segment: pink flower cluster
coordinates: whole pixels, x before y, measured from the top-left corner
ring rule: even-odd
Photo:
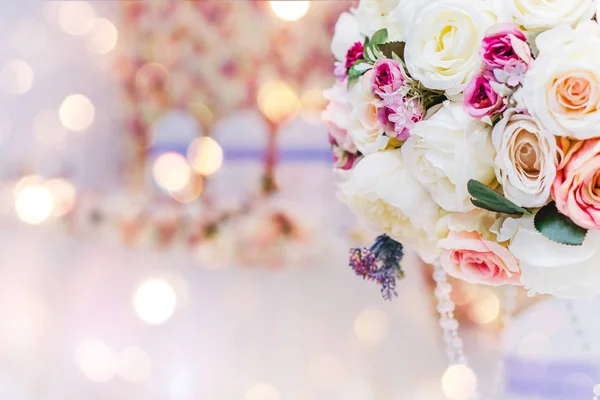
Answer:
[[[380,59],[374,65],[371,80],[374,94],[381,100],[377,112],[377,117],[387,136],[401,140],[406,140],[410,135],[410,131],[415,124],[423,119],[425,112],[421,103],[413,97],[407,96],[408,91],[406,83],[407,78],[402,67],[399,62],[389,59]]]
[[[492,28],[489,34],[483,40],[480,55],[483,65],[483,71],[471,79],[464,91],[464,106],[467,113],[475,118],[491,117],[496,114],[503,112],[507,108],[506,93],[499,93],[498,88],[504,86],[509,92],[524,82],[525,75],[532,59],[532,54],[525,35],[518,27],[512,24],[498,24]]]

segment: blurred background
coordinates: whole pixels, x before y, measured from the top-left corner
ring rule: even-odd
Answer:
[[[347,264],[347,248],[366,244],[373,238],[337,200],[326,129],[318,119],[325,102],[320,92],[333,83],[333,61],[329,48],[337,16],[356,4],[352,1],[222,1],[60,1],[22,0],[0,3],[0,400],[331,400],[428,400],[445,398],[441,379],[446,365],[429,268],[410,255],[403,261],[407,279],[399,284],[399,298],[384,303],[376,286],[355,277]],[[574,340],[563,303],[538,304],[524,313],[547,316],[548,324],[517,323],[503,346],[519,373],[517,381],[506,380],[515,399],[541,398],[547,379],[520,364],[523,359],[539,361],[566,354],[583,360],[587,355]],[[488,388],[497,377],[502,293],[463,285],[454,288],[459,316],[481,385]],[[567,393],[575,387],[589,391],[590,367],[585,364],[574,384],[554,381],[553,394]],[[521,301],[519,311],[533,302]]]

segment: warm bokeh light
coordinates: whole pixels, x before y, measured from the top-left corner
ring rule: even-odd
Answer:
[[[152,366],[152,362],[150,357],[143,349],[136,347],[130,347],[120,352],[117,370],[118,375],[124,380],[131,382],[140,382],[148,378],[150,374]]]
[[[270,384],[265,382],[258,382],[249,388],[244,397],[244,400],[280,400],[281,396],[276,388]]]
[[[221,168],[224,156],[221,146],[213,139],[209,137],[201,137],[193,141],[188,148],[187,157],[189,163],[196,172],[205,176],[213,174]]]
[[[475,298],[469,306],[469,315],[473,321],[479,324],[487,324],[493,322],[498,317],[500,309],[500,302],[498,296],[490,290],[486,288],[478,289]]]
[[[30,66],[25,62],[21,60],[12,60],[5,63],[0,71],[0,86],[3,91],[10,94],[19,95],[28,92],[32,87],[34,79],[34,73]]]
[[[262,85],[258,93],[258,105],[262,113],[270,120],[274,122],[280,122],[293,116],[298,111],[299,105],[299,101],[296,94],[285,82],[279,81],[271,81]]]
[[[61,123],[68,129],[79,132],[84,131],[90,127],[94,121],[95,115],[95,109],[93,103],[86,96],[79,94],[75,94],[67,97],[62,103],[59,110],[59,115]]]
[[[24,187],[18,191],[15,202],[15,208],[18,218],[24,222],[30,224],[39,224],[47,220],[51,215],[53,207],[53,200],[51,194],[45,187],[36,185]]]
[[[186,160],[181,154],[172,152],[162,154],[155,160],[152,169],[153,177],[157,185],[169,192],[175,192],[181,190],[187,186],[192,176],[192,172],[190,167]]]
[[[58,13],[58,25],[66,32],[73,35],[80,36],[85,34],[93,28],[94,22],[96,16],[93,8],[87,1],[62,1]]]
[[[381,343],[388,335],[389,324],[387,315],[383,311],[376,309],[368,309],[361,312],[357,317],[354,324],[355,333],[360,340],[365,343],[371,345],[376,345]]]
[[[60,119],[58,110],[54,110],[46,109],[47,110],[42,110],[35,115],[32,122],[32,131],[37,142],[44,145],[58,145],[64,142],[67,132],[61,122]]]
[[[199,197],[202,193],[203,188],[204,184],[202,179],[191,179],[185,187],[176,191],[170,191],[169,194],[172,198],[178,202],[183,203],[189,203],[193,201]]]
[[[92,381],[99,383],[106,382],[113,378],[116,372],[117,363],[117,359],[113,351],[108,345],[101,341],[95,340],[89,341],[82,341],[78,343],[75,352],[75,359],[76,363],[86,377]]]
[[[74,208],[76,200],[76,190],[73,184],[67,180],[62,178],[48,180],[43,186],[48,190],[52,197],[53,205],[51,215],[57,217],[65,215],[69,213]]]
[[[276,15],[281,18],[288,21],[294,21],[299,19],[306,15],[307,11],[308,13],[310,3],[306,0],[271,0],[270,3],[271,8]]]
[[[323,96],[322,89],[318,88],[313,88],[302,93],[300,100],[300,114],[302,118],[309,122],[313,122],[317,123],[320,122],[320,115],[326,104],[325,98]]]
[[[26,175],[21,178],[16,184],[14,190],[14,197],[15,199],[19,196],[23,189],[33,186],[41,186],[44,181],[40,176],[34,175]]]
[[[446,397],[452,400],[471,400],[477,391],[477,377],[471,368],[466,365],[461,364],[457,364],[449,367],[442,376],[441,385],[442,383],[442,389]]]
[[[89,51],[99,54],[107,54],[115,48],[118,38],[118,31],[114,24],[108,20],[103,18],[96,18],[91,29],[86,36],[86,45]]]
[[[136,313],[141,320],[152,325],[159,325],[165,323],[174,313],[177,302],[176,294],[173,288],[163,280],[157,279],[147,281],[140,285],[135,294],[133,299],[133,303]]]

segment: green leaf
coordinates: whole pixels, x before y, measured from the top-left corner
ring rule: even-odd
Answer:
[[[377,44],[375,45],[381,44],[386,42],[388,38],[388,33],[386,28],[379,30],[374,33],[370,41],[370,44]]]
[[[551,202],[538,211],[535,217],[534,222],[536,228],[542,235],[555,242],[570,245],[574,245],[578,246],[583,244],[587,233],[587,230],[575,224],[570,218],[565,215],[560,213],[556,207],[555,202]]]
[[[529,211],[515,204],[497,192],[483,184],[475,180],[470,180],[468,183],[468,191],[473,198],[471,201],[476,206],[491,211],[509,214],[516,214],[520,215],[524,214],[531,215]]]
[[[365,61],[361,59],[355,62],[349,70],[348,73],[348,87],[349,87],[355,83],[366,71],[367,70],[360,70],[356,69],[357,66],[361,64],[365,63]]]
[[[404,59],[405,42],[389,42],[387,43],[383,43],[378,46],[386,58],[394,58],[394,54],[400,59]]]

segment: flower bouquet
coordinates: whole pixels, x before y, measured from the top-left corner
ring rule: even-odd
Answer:
[[[595,0],[569,0],[549,2],[530,0],[361,0],[358,7],[340,16],[332,43],[337,83],[324,93],[330,104],[324,112],[336,166],[342,173],[340,196],[362,220],[382,234],[371,248],[351,250],[351,265],[360,276],[380,283],[386,298],[394,297],[397,279],[404,275],[400,265],[404,245],[416,251],[424,261],[439,263],[438,280],[444,283],[444,273],[469,282],[498,286],[506,284],[524,286],[531,295],[539,293],[565,298],[591,297],[600,293],[600,28],[595,16],[600,3]]]

